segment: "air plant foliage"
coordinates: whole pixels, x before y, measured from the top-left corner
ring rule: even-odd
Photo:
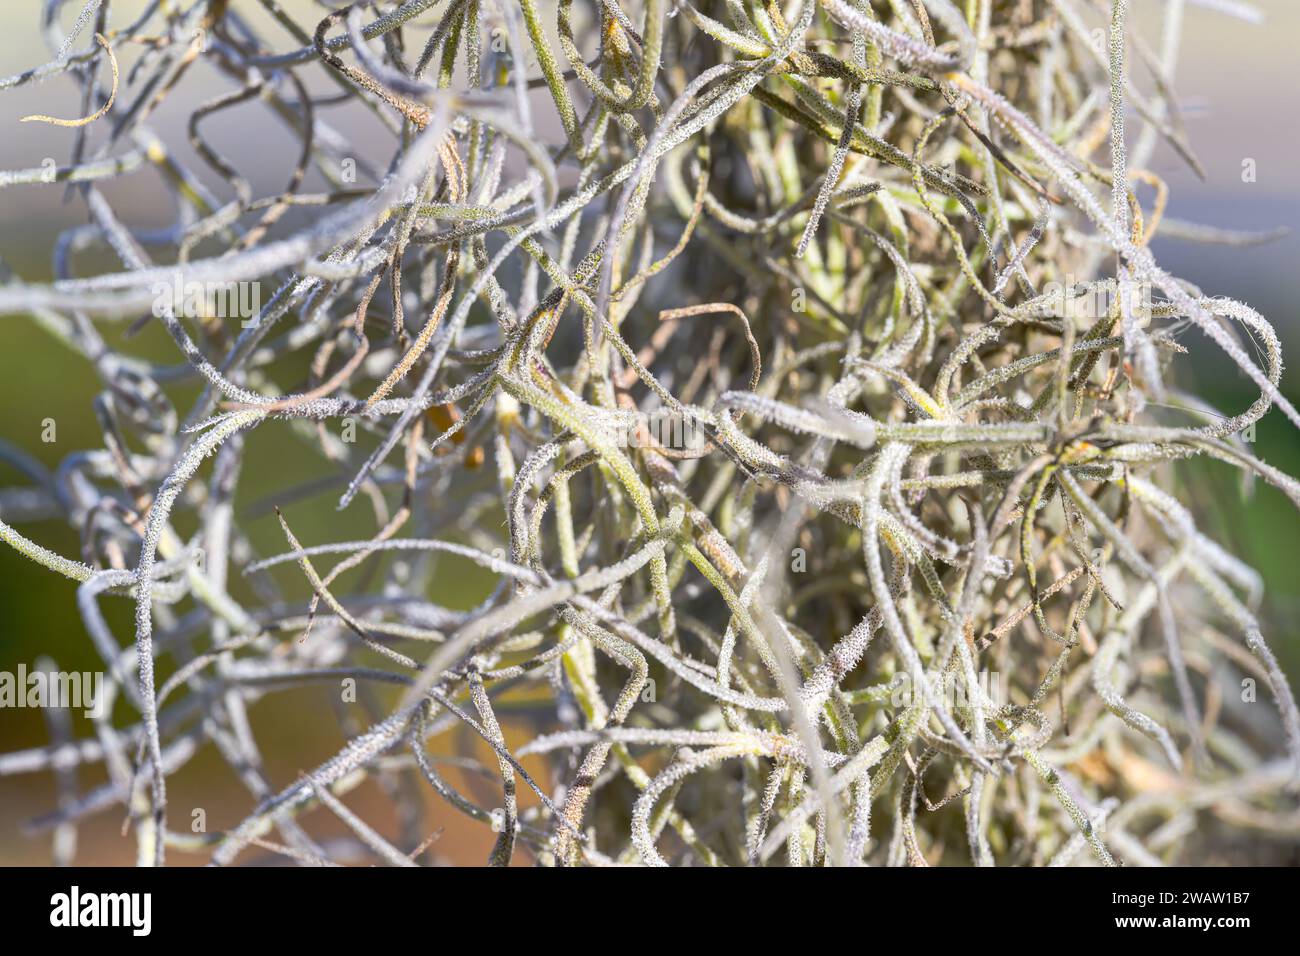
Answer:
[[[63,829],[124,806],[145,865],[180,849],[231,864],[253,846],[299,862],[329,862],[336,850],[309,835],[311,814],[336,814],[368,858],[399,866],[430,861],[428,805],[493,834],[490,863],[695,865],[1188,863],[1181,837],[1203,822],[1293,833],[1300,729],[1293,697],[1257,621],[1261,576],[1199,531],[1174,478],[1224,461],[1300,500],[1300,484],[1253,456],[1239,436],[1272,409],[1300,424],[1279,388],[1281,349],[1269,322],[1242,303],[1210,296],[1161,269],[1149,247],[1157,232],[1208,235],[1163,216],[1168,189],[1148,164],[1158,147],[1199,169],[1172,91],[1183,18],[1252,15],[1247,5],[1166,0],[1154,42],[1132,28],[1126,0],[589,0],[405,0],[325,8],[263,0],[147,3],[129,17],[109,1],[49,2],[41,13],[53,58],[0,84],[79,87],[82,118],[28,117],[69,127],[67,164],[0,173],[0,185],[69,195],[87,216],[55,249],[55,281],[0,286],[0,312],[30,316],[95,369],[103,445],[70,453],[53,475],[6,443],[31,483],[5,490],[4,542],[77,585],[76,603],[118,703],[85,740],[0,756],[0,773],[60,770],[64,796],[45,824]],[[257,703],[305,682],[330,688],[301,726],[339,722],[347,745],[284,786],[261,757],[268,734],[291,740],[296,728],[260,723]],[[220,114],[267,114],[296,140],[283,190],[261,195],[204,125]],[[230,763],[248,794],[237,826],[195,835],[168,779],[206,751]],[[1189,350],[1224,352],[1259,393],[1248,409],[1218,412],[1176,386]],[[279,545],[268,551],[243,486],[289,454],[316,456],[319,480],[277,491]],[[148,231],[105,197],[106,181],[129,175],[171,195],[176,221]],[[29,498],[61,514],[82,534],[82,556],[55,554],[17,528]],[[330,120],[350,109],[383,126],[387,161],[369,164]],[[266,290],[244,321],[179,291],[242,284]],[[119,329],[162,325],[178,352],[172,365],[142,359]],[[150,129],[162,103],[186,108],[192,165]],[[373,533],[351,541],[328,534],[335,508],[362,513]],[[478,603],[448,601],[473,564],[496,583]],[[367,780],[380,783],[384,811],[349,809],[347,795]],[[82,275],[74,251],[111,253],[117,267]],[[219,75],[227,91],[204,101],[192,93],[200,69]],[[79,793],[75,769],[103,763],[108,783]],[[133,606],[133,634],[107,623],[106,605]]]

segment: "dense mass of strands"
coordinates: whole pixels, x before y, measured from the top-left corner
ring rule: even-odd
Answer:
[[[1253,16],[1242,2],[1166,0],[1153,43],[1128,23],[1126,0],[558,0],[379,0],[328,10],[267,0],[150,3],[129,23],[109,0],[89,0],[73,23],[57,0],[43,4],[52,60],[0,82],[0,88],[72,81],[83,90],[81,118],[30,117],[70,128],[67,165],[0,172],[0,185],[71,195],[89,218],[57,243],[54,282],[0,286],[0,313],[30,316],[86,358],[104,384],[94,410],[104,444],[68,455],[53,475],[9,443],[0,450],[32,483],[3,490],[5,543],[78,584],[77,605],[120,706],[85,739],[0,756],[0,774],[59,771],[63,796],[43,824],[66,836],[89,815],[124,807],[144,864],[181,848],[227,864],[261,852],[300,862],[431,862],[430,793],[466,828],[492,828],[492,864],[1151,864],[1181,860],[1182,838],[1205,820],[1293,833],[1300,729],[1292,696],[1256,620],[1261,577],[1200,532],[1172,482],[1175,461],[1218,458],[1276,486],[1300,506],[1300,484],[1251,455],[1238,435],[1272,409],[1300,423],[1278,388],[1282,357],[1271,325],[1242,303],[1208,296],[1160,269],[1148,246],[1153,235],[1250,241],[1164,217],[1166,186],[1146,165],[1159,147],[1198,167],[1170,88],[1184,16]],[[277,450],[251,452],[254,429],[319,452],[320,480],[281,488],[271,504],[365,510],[374,533],[357,541],[310,535],[281,514],[282,553],[255,548],[241,478],[275,473]],[[358,702],[302,714],[301,727],[339,720],[348,744],[286,785],[271,782],[259,745],[296,728],[259,724],[255,703],[293,686],[358,682]],[[209,117],[263,111],[297,139],[284,192],[261,196],[204,130]],[[238,826],[198,835],[168,798],[168,778],[204,751],[228,761],[249,794]],[[1175,365],[1188,349],[1222,350],[1259,390],[1249,409],[1221,414],[1175,388]],[[261,282],[268,292],[252,322],[151,307],[178,275],[183,283]],[[178,217],[168,230],[139,231],[100,191],[105,180],[132,175],[172,194]],[[106,324],[164,325],[184,362],[155,365],[105,341]],[[388,165],[368,166],[328,119],[346,109],[367,111],[389,130]],[[189,97],[189,138],[203,169],[187,168],[149,128],[157,107]],[[14,526],[53,509],[83,534],[83,561],[52,552]],[[471,561],[498,583],[469,610],[434,602]],[[71,253],[96,246],[117,256],[118,270],[75,276]],[[354,838],[322,843],[305,826],[316,813],[337,814]],[[346,795],[367,779],[380,782],[386,811],[348,809]],[[230,91],[205,103],[188,91],[198,68],[217,70]],[[133,603],[134,635],[108,626],[104,604]],[[108,783],[79,793],[76,768],[103,763]],[[168,396],[187,381],[203,388],[182,410]],[[1237,691],[1243,678],[1259,681],[1259,703]]]

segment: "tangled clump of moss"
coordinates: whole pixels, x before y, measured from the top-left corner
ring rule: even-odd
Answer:
[[[47,489],[85,538],[86,562],[60,557],[0,523],[6,542],[77,582],[86,627],[139,720],[81,746],[79,760],[109,765],[108,789],[66,800],[53,820],[68,823],[116,802],[130,806],[142,862],[161,862],[168,844],[232,861],[252,843],[306,862],[328,856],[295,817],[324,804],[381,860],[406,865],[423,853],[422,787],[497,834],[490,861],[507,864],[520,846],[541,863],[988,863],[1161,862],[1200,814],[1285,829],[1300,757],[1297,708],[1253,614],[1260,577],[1203,535],[1173,492],[1171,463],[1199,456],[1225,460],[1277,486],[1300,506],[1300,484],[1251,456],[1235,436],[1275,406],[1300,425],[1279,389],[1281,351],[1269,323],[1241,303],[1206,297],[1161,269],[1147,246],[1162,223],[1166,187],[1145,165],[1160,141],[1197,166],[1169,89],[1185,3],[1170,0],[1158,52],[1129,29],[1126,0],[716,0],[583,5],[461,0],[353,4],[305,26],[268,0],[261,19],[214,0],[116,25],[92,1],[50,64],[7,83],[64,73],[102,105],[103,61],[141,39],[112,109],[90,117],[57,181],[73,183],[92,220],[68,242],[109,245],[124,271],[53,282],[0,287],[0,312],[28,311],[91,361],[104,381],[104,447],[72,456]],[[374,534],[356,541],[301,541],[280,515],[287,552],[262,557],[240,481],[275,471],[277,449],[251,450],[254,428],[301,440],[321,453],[321,480],[271,496],[302,511],[339,485],[339,508],[371,508]],[[361,700],[338,711],[350,743],[284,790],[270,786],[246,707],[267,693],[307,681],[361,683]],[[197,837],[167,829],[167,778],[207,745],[237,768],[251,795],[245,820],[227,832]],[[285,192],[262,198],[202,130],[215,112],[269,108],[302,143]],[[1229,417],[1168,411],[1170,365],[1207,336],[1256,383],[1260,398]],[[197,62],[216,67],[234,87],[191,111],[191,145],[228,187],[214,195],[146,127],[160,101],[181,99]],[[173,191],[180,214],[159,244],[122,221],[97,184],[142,166]],[[186,360],[182,369],[153,365],[105,343],[96,324],[153,308]],[[268,280],[275,292],[241,328],[155,290]],[[392,131],[391,163],[367,169],[324,115],[348,100]],[[468,610],[436,604],[440,578],[467,560],[497,576],[491,595]],[[1264,727],[1215,682],[1239,670],[1268,684],[1281,718]],[[369,777],[382,782],[397,819],[360,819],[338,797]],[[121,652],[99,599],[135,602],[134,644]],[[447,768],[440,737],[467,729],[491,748]],[[0,760],[5,771],[52,767],[54,747]],[[185,380],[204,386],[182,418],[168,396]],[[94,18],[102,41],[72,55],[76,34]],[[501,780],[485,799],[481,771]]]

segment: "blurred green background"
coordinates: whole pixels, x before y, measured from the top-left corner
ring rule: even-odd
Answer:
[[[1212,294],[1227,294],[1248,302],[1276,326],[1286,355],[1300,354],[1300,177],[1295,176],[1300,126],[1288,100],[1300,85],[1300,62],[1292,48],[1300,29],[1300,5],[1291,0],[1262,0],[1268,25],[1255,28],[1191,6],[1176,84],[1186,105],[1192,141],[1209,174],[1200,183],[1170,154],[1161,151],[1152,166],[1172,187],[1169,215],[1230,229],[1293,228],[1291,236],[1262,248],[1232,249],[1156,240],[1160,263]],[[101,445],[90,409],[100,384],[88,364],[24,316],[0,316],[0,434],[53,468],[71,451]],[[1282,495],[1261,484],[1247,507],[1235,472],[1222,465],[1198,460],[1180,493],[1194,504],[1207,532],[1264,573],[1267,584],[1264,612],[1271,642],[1294,680],[1300,673],[1300,577],[1295,546],[1300,537],[1300,519]],[[0,671],[50,655],[63,670],[97,669],[99,662],[85,635],[74,604],[74,585],[0,548]],[[60,230],[86,222],[81,201],[62,202],[63,187],[17,186],[0,190],[0,257],[23,281],[47,281],[54,239]],[[32,111],[77,116],[80,98],[70,82],[56,80],[0,94],[0,169],[33,168],[47,156],[66,161],[72,133],[17,120]],[[301,714],[320,710],[322,689],[274,694],[258,705],[259,718],[285,722],[285,733],[265,737],[278,786],[328,756],[342,743],[337,730],[299,726]],[[293,154],[284,132],[251,108],[211,120],[210,133],[241,169],[255,169],[254,190],[277,191],[291,167]],[[55,805],[55,789],[50,774],[0,778],[0,865],[48,861],[50,837],[26,838],[19,824]],[[250,455],[277,468],[248,470],[239,491],[244,505],[318,474],[321,462],[306,445],[286,443],[284,432],[266,428],[252,435]],[[206,806],[210,829],[235,824],[223,806],[248,807],[248,797],[217,759],[202,755],[172,786],[174,806]],[[1256,393],[1197,332],[1184,336],[1195,355],[1180,370],[1183,383],[1226,411],[1244,409]],[[48,59],[37,28],[39,0],[7,0],[0,8],[0,75],[14,74]],[[105,186],[116,207],[130,210],[132,227],[161,227],[174,213],[146,170]],[[149,124],[189,164],[182,105],[228,88],[214,72],[200,66],[185,78],[186,87]],[[119,812],[99,814],[82,830],[79,862],[130,862],[134,841],[121,837]],[[333,513],[332,498],[324,506],[291,508],[288,513],[303,540],[337,537],[371,530],[364,513]],[[1300,436],[1274,411],[1258,426],[1256,453],[1284,471],[1300,475]],[[430,819],[449,824],[435,850],[448,859],[483,860],[492,834],[455,825],[447,809],[430,804]],[[43,743],[49,735],[39,711],[3,709],[0,713],[0,753]],[[484,593],[488,580],[449,565],[433,598],[466,607]],[[60,521],[23,524],[23,533],[62,554],[78,555],[78,535]],[[178,357],[162,331],[150,326],[131,343],[131,353],[173,363]],[[358,143],[358,154],[385,161],[375,126],[329,117]],[[283,541],[269,514],[253,525],[258,542],[271,552]],[[106,602],[110,624],[122,639],[131,632],[127,602]],[[1153,43],[1160,2],[1141,3],[1134,14]],[[304,23],[321,16],[319,4],[295,0],[283,4]],[[115,21],[134,17],[141,2],[114,3]],[[1288,371],[1283,391],[1300,403],[1300,376]],[[57,442],[41,443],[42,420],[57,421]],[[23,478],[0,463],[0,487],[20,484]],[[197,389],[187,385],[171,395],[182,411]],[[1254,159],[1256,181],[1243,182],[1242,163]],[[355,798],[359,810],[378,794],[363,792]],[[203,858],[174,855],[175,862],[201,862]],[[256,5],[234,0],[241,12]],[[82,786],[102,779],[86,774]]]

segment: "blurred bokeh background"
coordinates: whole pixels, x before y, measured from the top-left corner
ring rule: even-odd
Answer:
[[[1277,327],[1285,356],[1300,354],[1300,175],[1300,123],[1293,109],[1300,73],[1293,39],[1300,34],[1300,4],[1292,0],[1256,0],[1267,16],[1264,26],[1252,26],[1190,4],[1176,80],[1193,144],[1209,175],[1201,182],[1169,151],[1160,150],[1151,166],[1171,186],[1170,217],[1238,231],[1291,227],[1290,235],[1265,246],[1232,249],[1158,238],[1153,246],[1162,265],[1211,294],[1230,294],[1257,309]],[[100,446],[90,404],[101,385],[85,360],[62,346],[27,316],[0,316],[0,434],[52,468],[72,450]],[[1294,682],[1300,673],[1299,517],[1280,493],[1260,484],[1247,502],[1235,471],[1201,460],[1186,472],[1180,495],[1193,503],[1207,532],[1262,571],[1268,584],[1263,610],[1270,641]],[[0,670],[13,671],[47,654],[64,670],[99,669],[74,605],[74,586],[0,546]],[[63,202],[63,186],[18,186],[0,189],[0,260],[24,281],[48,281],[57,233],[87,220],[79,199]],[[70,81],[57,79],[0,93],[0,169],[36,168],[47,157],[66,162],[72,131],[17,120],[30,112],[77,116],[81,97]],[[274,785],[281,786],[339,749],[338,726],[311,727],[301,715],[320,711],[326,689],[272,695],[258,705],[260,719],[280,722],[284,732],[264,737]],[[255,194],[278,192],[292,167],[295,150],[284,131],[255,107],[214,116],[206,130],[242,170],[252,170]],[[51,774],[0,777],[0,865],[45,863],[50,859],[50,835],[26,836],[22,824],[56,805]],[[250,798],[221,761],[201,755],[169,784],[174,807],[205,807],[211,830],[234,825]],[[50,59],[39,28],[41,0],[5,0],[0,9],[0,77],[14,74]],[[1194,356],[1179,369],[1183,384],[1226,411],[1244,408],[1256,395],[1247,379],[1215,356],[1215,347],[1193,340]],[[276,448],[276,435],[255,433],[249,451],[276,459],[277,469],[248,472],[241,487],[241,503],[253,503],[312,476],[319,466],[307,450]],[[164,104],[150,124],[188,166],[193,155],[185,139],[185,107],[230,88],[223,78],[201,64],[185,77],[186,88]],[[145,229],[167,225],[175,212],[146,169],[104,186],[116,208],[130,210],[130,226]],[[127,863],[133,859],[134,839],[121,836],[121,811],[94,816],[81,830],[78,863]],[[434,849],[443,860],[482,861],[492,841],[485,827],[459,827],[454,813],[429,801],[429,820],[447,827]],[[1257,427],[1256,453],[1291,474],[1300,474],[1300,436],[1274,411]],[[50,739],[39,711],[0,709],[0,753],[37,745]],[[386,162],[386,133],[364,117],[331,115],[329,120],[356,142],[358,156]],[[489,580],[456,569],[440,577],[435,601],[467,608],[489,588]],[[327,519],[334,539],[364,530],[364,518],[334,513],[331,505],[295,515],[295,529],[308,541]],[[59,520],[23,524],[24,533],[61,554],[78,554],[78,535]],[[177,358],[169,340],[157,328],[146,328],[131,344],[132,353],[170,362]],[[1135,20],[1154,46],[1158,42],[1160,0],[1135,4]],[[326,10],[316,0],[280,0],[299,22],[315,22]],[[266,512],[251,520],[268,551],[281,549],[273,518]],[[109,621],[119,635],[130,634],[127,602],[109,602]],[[142,1],[115,1],[114,21],[135,17]],[[253,23],[266,24],[258,3],[231,0]],[[1300,402],[1300,374],[1287,371],[1283,391]],[[42,421],[57,422],[57,442],[41,442]],[[22,477],[0,463],[0,485],[19,484]],[[173,394],[180,408],[197,393],[194,385]],[[118,267],[87,255],[78,268]],[[362,792],[350,799],[359,809],[380,795]],[[204,856],[177,853],[173,863],[203,862]],[[265,34],[294,42],[270,24]],[[103,779],[84,772],[82,788]],[[82,4],[67,4],[67,24]],[[1256,175],[1242,177],[1248,160]]]

